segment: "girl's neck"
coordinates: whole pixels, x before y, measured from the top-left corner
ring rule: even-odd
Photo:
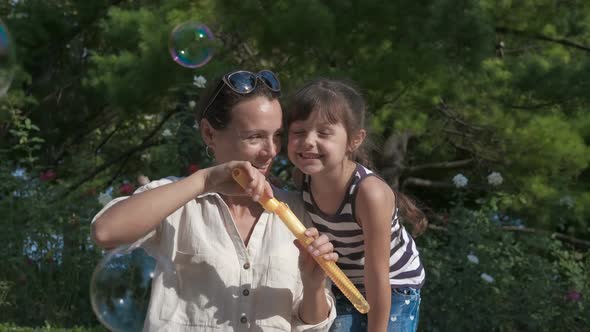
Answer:
[[[328,172],[324,172],[312,175],[311,176],[311,190],[317,204],[321,204],[320,201],[325,202],[334,200],[337,201],[341,201],[349,183],[349,181],[356,168],[356,163],[350,159],[343,162],[342,167],[338,167]],[[326,204],[330,207],[334,202]]]

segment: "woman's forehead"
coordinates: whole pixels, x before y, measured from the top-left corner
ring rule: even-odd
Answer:
[[[282,126],[282,110],[280,104],[277,99],[271,100],[265,97],[256,97],[236,104],[232,109],[232,122],[229,126],[238,127],[244,127],[241,129],[249,130],[253,130],[259,127],[277,130]]]

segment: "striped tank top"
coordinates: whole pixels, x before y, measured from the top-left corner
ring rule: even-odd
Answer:
[[[368,177],[377,175],[365,167],[357,163],[356,169],[353,174],[346,194],[339,208],[335,214],[329,215],[322,212],[318,207],[311,192],[310,185],[311,178],[306,174],[302,186],[302,196],[305,204],[305,208],[319,232],[328,236],[339,256],[337,264],[358,289],[364,293],[364,268],[365,256],[363,231],[357,222],[355,216],[355,200],[358,186],[362,180]],[[423,286],[425,279],[425,272],[415,243],[413,239],[400,222],[397,205],[392,217],[391,225],[390,260],[389,278],[392,288],[412,287],[418,289]]]

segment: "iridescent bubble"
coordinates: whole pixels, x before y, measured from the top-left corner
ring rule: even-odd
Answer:
[[[4,96],[12,83],[14,72],[16,65],[16,57],[15,50],[12,39],[8,30],[4,23],[0,20],[0,97]]]
[[[138,248],[131,250],[127,245],[108,252],[96,266],[91,279],[90,292],[92,307],[97,318],[109,330],[117,332],[128,331],[142,331],[148,308],[150,297],[152,279],[157,278],[160,273],[171,272],[175,275],[174,266],[171,261],[160,257],[155,258],[147,254],[143,248]]]
[[[169,44],[169,51],[173,60],[184,67],[191,68],[197,68],[205,65],[211,60],[214,50],[213,44],[214,36],[210,29],[206,25],[196,22],[186,22],[175,27],[170,35]]]

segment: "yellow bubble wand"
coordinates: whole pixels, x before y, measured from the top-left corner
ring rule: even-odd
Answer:
[[[360,313],[364,314],[368,312],[370,307],[368,303],[352,282],[333,261],[329,261],[317,256],[312,256],[327,274],[333,282],[348,299]],[[283,222],[296,237],[304,247],[309,246],[313,239],[304,235],[305,227],[284,202],[281,202],[274,198],[269,198],[267,194],[263,194],[258,201],[267,211],[277,214]],[[243,188],[250,182],[245,173],[238,168],[234,168],[232,172],[234,178]]]

